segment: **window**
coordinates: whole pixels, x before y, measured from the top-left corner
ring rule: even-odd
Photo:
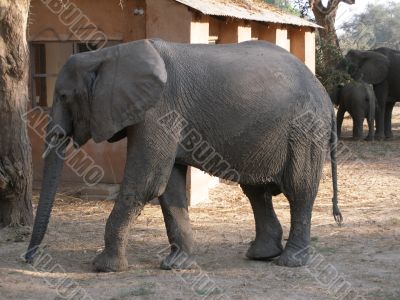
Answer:
[[[31,98],[32,106],[38,106],[51,107],[53,100],[53,93],[58,73],[70,56],[74,54],[90,51],[96,49],[96,43],[88,43],[74,42],[34,42],[30,43],[31,63],[30,98]],[[111,46],[121,43],[118,41],[109,41],[106,46]]]
[[[44,44],[33,44],[31,51],[34,55],[34,60],[35,64],[33,65],[34,71],[33,82],[30,84],[33,85],[36,92],[36,99],[34,99],[37,104],[41,106],[47,106],[46,79],[43,75],[46,73],[46,57],[45,48]]]
[[[91,43],[78,43],[76,44],[75,53],[80,53],[87,52],[95,50],[97,50],[97,44]]]

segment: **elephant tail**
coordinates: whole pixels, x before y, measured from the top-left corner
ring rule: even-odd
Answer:
[[[338,181],[337,172],[337,151],[338,139],[337,135],[336,118],[333,110],[332,115],[332,126],[330,144],[331,165],[332,171],[333,193],[332,203],[333,207],[333,215],[337,224],[341,227],[343,220],[343,218],[338,205],[338,184],[337,179]]]

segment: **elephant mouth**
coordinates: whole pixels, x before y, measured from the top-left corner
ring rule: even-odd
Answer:
[[[48,144],[46,151],[47,152],[54,148],[54,145],[60,145],[64,143],[68,143],[72,140],[74,148],[78,149],[82,147],[90,138],[84,133],[84,130],[74,130],[75,128],[72,124],[69,132],[55,132],[53,133],[48,137],[50,141]]]
[[[73,141],[73,145],[75,149],[79,149],[80,148],[88,142],[90,138],[90,136],[88,136],[85,134],[72,134],[71,136]]]
[[[80,148],[88,142],[91,138],[90,129],[89,131],[90,125],[90,124],[87,120],[77,119],[79,120],[74,120],[71,125],[71,127],[68,136],[72,138],[74,148],[78,149]]]

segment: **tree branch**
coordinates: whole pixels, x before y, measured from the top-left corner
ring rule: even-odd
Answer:
[[[310,6],[315,13],[316,8],[321,14],[326,15],[328,15],[338,8],[338,5],[342,2],[350,5],[355,4],[355,0],[329,0],[326,7],[323,4],[321,0],[309,0]]]

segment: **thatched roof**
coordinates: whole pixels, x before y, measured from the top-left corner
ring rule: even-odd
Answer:
[[[301,18],[285,12],[261,0],[174,0],[176,1],[201,12],[206,15],[231,17],[234,18],[272,23],[287,24],[299,26],[313,27],[318,28],[318,25]]]

